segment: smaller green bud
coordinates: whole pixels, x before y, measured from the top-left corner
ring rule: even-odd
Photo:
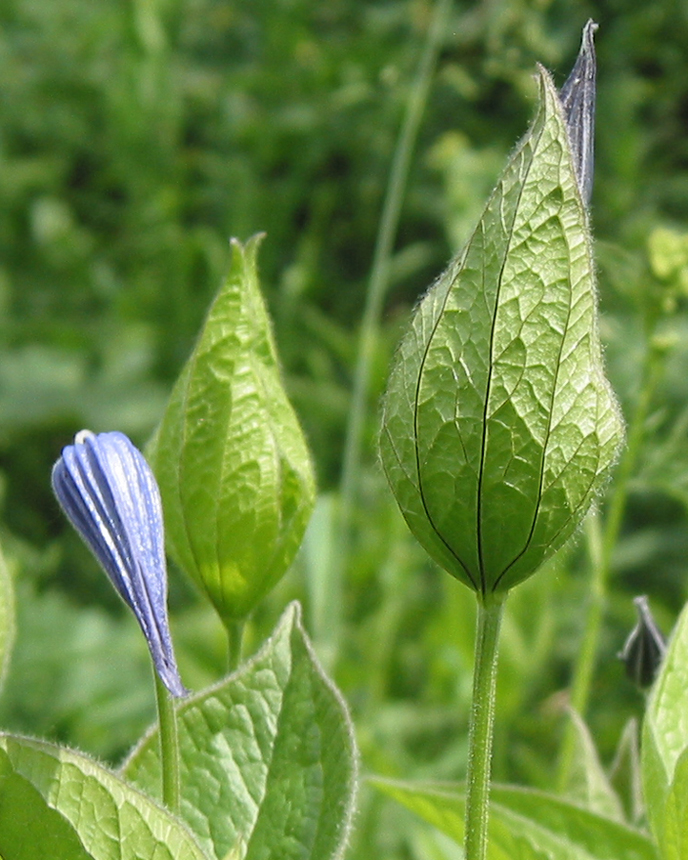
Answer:
[[[159,481],[165,514],[170,555],[206,593],[225,624],[245,617],[288,569],[299,547],[314,503],[315,489],[310,455],[297,418],[283,389],[269,317],[259,289],[256,259],[261,236],[254,237],[244,246],[233,239],[230,272],[211,308],[198,341],[175,386],[165,414],[150,447],[149,459]]]

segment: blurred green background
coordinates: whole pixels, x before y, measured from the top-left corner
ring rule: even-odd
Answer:
[[[402,777],[463,777],[473,644],[473,597],[426,559],[400,520],[376,461],[377,404],[395,345],[413,304],[466,239],[508,155],[534,112],[534,63],[543,62],[563,84],[577,52],[582,26],[590,16],[598,22],[598,123],[593,216],[607,367],[628,419],[644,390],[650,397],[641,452],[632,472],[588,720],[608,765],[627,721],[642,714],[643,698],[627,681],[616,655],[634,621],[633,595],[646,592],[666,633],[686,598],[688,476],[688,6],[680,0],[454,2],[409,177],[372,377],[351,544],[334,625],[325,616],[332,545],[328,530],[337,496],[359,325],[391,159],[433,8],[428,0],[1,0],[0,7],[0,536],[17,588],[18,632],[13,662],[0,705],[0,724],[13,730],[55,738],[117,762],[155,714],[145,644],[109,585],[59,512],[49,489],[50,466],[77,429],[122,429],[142,446],[150,435],[227,266],[229,237],[267,231],[260,258],[263,288],[271,310],[287,388],[310,440],[322,495],[302,557],[251,622],[246,651],[256,648],[290,598],[302,599],[317,648],[352,706],[365,768]],[[508,606],[500,670],[495,777],[551,787],[572,662],[579,648],[590,584],[584,542],[578,538],[545,571],[515,591]],[[171,571],[170,600],[181,672],[191,688],[208,683],[223,671],[225,641],[211,612],[177,571]],[[365,793],[351,857],[452,858],[456,850],[395,806]]]

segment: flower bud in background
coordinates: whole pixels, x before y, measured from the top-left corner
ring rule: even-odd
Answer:
[[[619,656],[624,663],[628,677],[639,686],[644,688],[652,685],[659,669],[666,650],[665,641],[655,622],[650,610],[647,596],[640,596],[633,599],[638,612],[638,622],[629,635]]]
[[[144,457],[124,434],[117,432],[95,434],[85,430],[77,434],[74,444],[65,447],[52,472],[52,486],[58,500],[67,517],[97,558],[117,591],[134,613],[147,641],[156,670],[171,694],[180,697],[187,693],[178,673],[169,630],[166,604],[167,586],[163,523],[160,495],[154,476]]]

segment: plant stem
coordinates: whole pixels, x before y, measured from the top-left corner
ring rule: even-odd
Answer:
[[[607,598],[613,553],[618,540],[628,496],[628,485],[638,459],[642,444],[647,417],[662,365],[659,352],[650,342],[645,357],[641,389],[628,431],[628,443],[620,461],[606,518],[602,528],[597,511],[588,516],[585,526],[591,577],[589,602],[582,642],[574,669],[571,688],[570,705],[583,718],[588,708],[593,675]],[[570,720],[566,727],[559,762],[558,787],[560,792],[566,791],[570,778],[576,746],[576,728]]]
[[[174,814],[179,814],[180,794],[179,756],[176,710],[172,697],[158,676],[157,672],[154,672],[159,728],[160,752],[162,776],[162,797],[164,805]]]
[[[228,668],[228,672],[231,673],[237,669],[240,662],[244,629],[245,629],[245,620],[242,619],[238,620],[231,620],[225,622],[228,640],[228,657],[227,662]]]
[[[478,599],[478,606],[473,691],[469,730],[469,745],[465,829],[465,860],[485,860],[487,848],[487,834],[489,807],[489,788],[495,706],[498,642],[505,596]]]
[[[339,514],[339,549],[335,563],[337,570],[333,578],[335,585],[341,579],[349,549],[349,528],[357,489],[372,362],[378,341],[379,323],[384,298],[388,285],[393,247],[396,235],[413,152],[443,36],[446,31],[452,0],[437,0],[416,75],[410,93],[402,126],[395,149],[374,251],[374,257],[366,295],[358,343],[356,365],[345,442],[340,490],[341,504]]]

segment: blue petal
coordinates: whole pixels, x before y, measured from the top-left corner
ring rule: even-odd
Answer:
[[[589,19],[583,30],[581,47],[573,68],[559,94],[565,116],[569,138],[573,155],[576,176],[583,201],[588,204],[591,198],[594,163],[594,133],[596,90],[596,60],[593,36],[599,25]]]
[[[95,434],[81,430],[73,445],[65,447],[52,472],[53,489],[66,515],[100,562],[119,594],[135,614],[145,636],[159,677],[174,696],[184,696],[187,692],[179,677],[170,636],[166,606],[167,584],[162,509],[159,491],[151,470],[143,456],[123,433],[117,432]]]

